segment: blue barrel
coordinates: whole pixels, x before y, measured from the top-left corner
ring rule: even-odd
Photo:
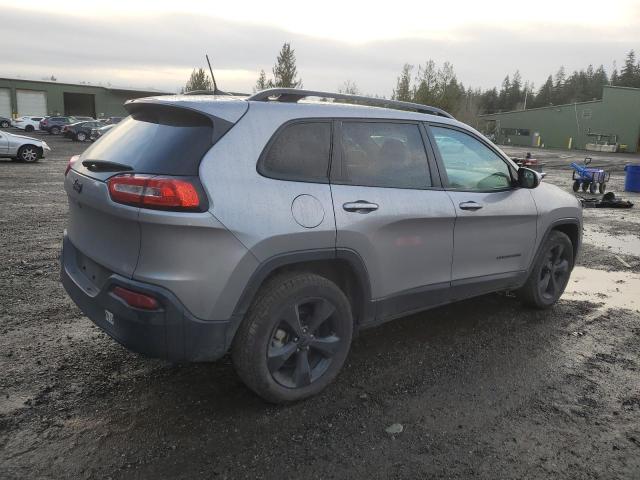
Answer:
[[[625,165],[625,191],[636,192],[640,192],[640,165]]]

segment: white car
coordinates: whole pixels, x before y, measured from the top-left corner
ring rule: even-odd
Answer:
[[[0,158],[10,158],[13,160],[31,163],[36,162],[45,156],[45,152],[51,150],[47,143],[38,139],[21,135],[17,135],[2,131],[0,134]]]
[[[44,117],[22,116],[12,121],[12,126],[25,130],[27,132],[31,132],[35,130],[39,130],[39,123]]]

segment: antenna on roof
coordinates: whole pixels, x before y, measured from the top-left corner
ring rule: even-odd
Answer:
[[[208,64],[213,84],[214,89],[213,90],[214,95],[220,94],[224,94],[224,92],[218,90],[217,85],[210,61],[207,53],[205,56]]]

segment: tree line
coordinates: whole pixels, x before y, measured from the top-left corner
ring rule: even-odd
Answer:
[[[549,76],[537,90],[531,82],[523,81],[519,70],[505,77],[500,87],[483,90],[465,86],[458,80],[452,64],[446,61],[439,67],[432,59],[417,67],[406,63],[397,78],[392,99],[424,104],[444,109],[463,121],[473,124],[479,114],[534,108],[593,100],[602,98],[602,86],[608,85],[640,88],[640,63],[636,58],[635,50],[630,50],[619,73],[615,66],[609,76],[602,64],[596,68],[592,65],[567,75],[564,67],[560,67],[556,73]],[[295,51],[288,42],[283,44],[269,77],[265,71],[261,70],[253,90],[257,91],[275,87],[301,88],[303,84],[297,70]],[[213,84],[203,69],[194,69],[183,91],[210,90]],[[340,93],[359,94],[359,89],[353,81],[347,80],[339,89]]]

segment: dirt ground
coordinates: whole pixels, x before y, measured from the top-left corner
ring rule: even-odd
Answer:
[[[124,349],[91,324],[67,297],[59,283],[58,257],[67,208],[62,185],[64,168],[69,157],[87,146],[44,134],[54,150],[47,159],[34,165],[0,161],[0,248],[3,254],[0,282],[0,478],[187,478],[532,478],[640,478],[640,195],[624,194],[638,204],[631,210],[585,210],[585,245],[565,296],[552,311],[542,312],[523,309],[511,295],[490,295],[412,316],[363,332],[356,340],[343,374],[321,395],[289,407],[276,407],[264,403],[241,384],[227,359],[214,364],[180,365],[146,359]],[[579,152],[533,152],[546,162],[547,180],[570,190],[569,162],[583,157]],[[600,155],[593,161],[613,172],[609,188],[622,193],[624,163],[640,163],[638,155]],[[391,436],[385,429],[395,423],[403,424],[403,432]]]

